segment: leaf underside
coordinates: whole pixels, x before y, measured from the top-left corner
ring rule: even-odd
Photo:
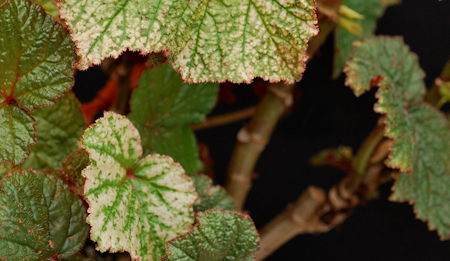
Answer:
[[[88,234],[88,227],[85,221],[86,211],[81,200],[72,193],[60,180],[46,172],[23,171],[12,173],[2,179],[0,185],[0,260],[52,260],[62,257],[67,257],[79,251],[84,244]]]
[[[25,0],[10,0],[0,5],[0,119],[0,162],[10,161],[17,165],[22,162],[28,154],[31,146],[35,141],[36,132],[34,120],[29,113],[37,107],[52,105],[54,100],[70,89],[73,83],[73,68],[75,64],[75,55],[71,40],[67,32],[49,16],[45,15],[44,11],[37,5]]]
[[[190,232],[173,240],[168,242],[168,252],[165,260],[170,261],[188,260],[203,261],[220,261],[224,260],[233,261],[249,261],[254,260],[253,254],[258,248],[258,235],[253,223],[249,217],[240,213],[220,210],[212,210],[199,213],[197,226]]]
[[[141,159],[142,151],[139,134],[137,130],[127,118],[114,113],[107,112],[104,117],[96,121],[94,125],[87,130],[83,136],[82,147],[89,153],[90,165],[83,170],[82,174],[86,179],[84,190],[89,207],[89,215],[87,220],[91,227],[91,239],[97,242],[97,249],[101,251],[120,252],[127,251],[134,259],[159,261],[164,254],[166,241],[189,230],[193,221],[193,205],[196,199],[196,194],[191,180],[184,174],[184,170],[168,156],[150,155]]]
[[[286,81],[292,83],[300,78],[305,66],[307,44],[310,38],[318,32],[314,1],[310,0],[285,1],[277,0],[247,0],[243,1],[231,0],[222,1],[218,0],[205,1],[201,0],[122,0],[112,3],[107,0],[90,1],[78,0],[65,0],[60,3],[61,15],[66,21],[71,30],[73,39],[77,43],[78,51],[81,60],[78,66],[82,69],[98,64],[106,57],[117,57],[125,50],[139,51],[144,53],[168,51],[169,60],[176,71],[181,73],[183,79],[188,82],[221,82],[227,80],[234,82],[249,82],[257,76],[272,81]]]
[[[353,55],[346,66],[347,78],[347,83],[358,95],[375,85],[380,87],[376,95],[379,101],[375,106],[375,110],[386,115],[386,136],[394,140],[394,144],[387,162],[388,166],[400,169],[403,173],[397,176],[393,189],[392,200],[399,201],[406,201],[414,204],[416,214],[419,218],[428,221],[430,228],[437,230],[441,238],[448,238],[450,234],[450,163],[450,130],[448,121],[439,111],[423,102],[423,96],[425,89],[423,80],[424,74],[420,68],[416,57],[399,38],[375,37],[358,43]]]
[[[129,118],[138,129],[142,137],[142,142],[144,149],[144,154],[152,153],[158,153],[170,156],[176,161],[180,163],[188,173],[194,173],[199,171],[202,166],[200,159],[195,136],[189,125],[203,120],[207,114],[215,104],[218,93],[218,84],[213,84],[209,83],[189,85],[182,80],[176,72],[172,70],[168,64],[164,64],[161,66],[153,68],[144,72],[139,84],[139,88],[134,91],[130,103],[131,111]]]

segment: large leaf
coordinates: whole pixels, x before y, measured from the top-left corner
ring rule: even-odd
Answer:
[[[375,30],[378,18],[382,16],[387,5],[391,5],[400,1],[396,0],[391,3],[383,3],[384,0],[344,0],[342,4],[364,16],[361,20],[358,20],[363,30],[362,35],[356,35],[349,32],[343,28],[337,26],[335,33],[335,52],[333,73],[334,77],[338,77],[342,72],[342,70],[346,61],[350,55],[352,50],[352,44],[354,41],[363,39],[373,34]]]
[[[166,260],[169,261],[190,260],[201,261],[221,261],[225,260],[232,261],[249,261],[254,260],[253,254],[258,248],[258,242],[259,240],[257,232],[249,216],[234,212],[215,210],[200,213],[198,217],[198,224],[190,233],[179,237],[169,242]]]
[[[38,122],[38,131],[37,144],[32,147],[31,153],[24,164],[24,168],[43,169],[50,169],[59,168],[63,160],[73,151],[77,149],[79,140],[86,125],[81,111],[79,102],[73,94],[70,93],[57,100],[56,104],[52,106],[37,109],[32,113],[34,117]]]
[[[196,212],[198,212],[216,208],[227,210],[236,210],[235,204],[233,200],[222,187],[217,185],[215,187],[212,183],[212,181],[207,175],[192,175],[191,177],[194,183],[197,192],[199,196],[195,204],[194,208]]]
[[[26,0],[10,0],[0,4],[0,122],[0,136],[2,141],[0,145],[0,162],[8,160],[18,164],[27,156],[30,147],[35,141],[35,132],[33,120],[28,112],[40,106],[51,105],[54,101],[71,87],[73,83],[73,69],[75,61],[75,53],[68,33],[50,17],[46,15],[40,7]]]
[[[79,0],[65,0],[60,3],[62,17],[66,20],[71,29],[73,38],[77,44],[81,60],[78,68],[85,69],[92,64],[99,64],[105,57],[116,57],[128,49],[145,53],[164,51],[169,51],[169,58],[174,68],[182,74],[184,80],[191,82],[219,81],[248,82],[258,76],[271,81],[285,80],[292,83],[300,78],[305,66],[307,43],[309,39],[317,33],[317,21],[312,0],[281,1],[277,0],[247,0],[243,1],[229,0],[224,1],[180,0],[123,0],[112,2],[108,0],[89,1]]]
[[[91,226],[91,239],[97,242],[97,249],[101,251],[121,252],[126,250],[134,259],[158,261],[164,255],[165,241],[189,230],[193,221],[193,205],[196,199],[196,194],[191,179],[186,176],[181,166],[168,157],[155,154],[140,159],[143,154],[138,131],[126,117],[107,112],[104,117],[96,121],[94,125],[87,130],[83,136],[83,146],[89,154],[91,164],[83,170],[82,174],[86,179],[84,190],[89,206],[88,222]]]
[[[130,119],[138,129],[142,137],[145,154],[154,152],[171,156],[176,161],[182,164],[188,173],[192,173],[198,171],[201,167],[201,162],[199,158],[197,146],[194,134],[188,125],[202,121],[216,102],[218,91],[218,84],[199,84],[191,85],[184,83],[177,73],[172,70],[169,65],[165,64],[164,65],[154,68],[143,73],[139,86],[132,95]]]
[[[353,88],[356,94],[360,94],[372,86],[380,86],[377,94],[378,102],[375,106],[375,110],[386,115],[386,136],[395,140],[387,164],[391,167],[400,169],[403,173],[398,176],[394,185],[392,199],[399,201],[407,201],[415,204],[415,211],[418,217],[428,221],[431,229],[436,229],[443,238],[450,236],[450,163],[450,132],[449,123],[440,112],[428,105],[423,103],[423,95],[425,91],[423,80],[424,74],[419,67],[417,58],[399,38],[378,37],[359,42],[345,69],[348,75],[347,84]]]
[[[67,257],[79,251],[84,244],[88,234],[88,227],[85,221],[86,211],[81,200],[70,191],[59,179],[44,172],[24,171],[11,173],[0,181],[0,260],[57,260],[62,257]]]

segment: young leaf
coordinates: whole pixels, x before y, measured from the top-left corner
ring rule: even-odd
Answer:
[[[450,170],[448,162],[450,155],[450,130],[448,121],[440,112],[428,105],[423,103],[423,95],[425,91],[423,80],[424,74],[418,65],[417,58],[399,38],[377,37],[358,43],[353,55],[346,66],[347,77],[347,84],[352,87],[357,95],[361,94],[372,86],[379,86],[377,93],[378,102],[375,106],[375,110],[380,113],[386,114],[386,136],[395,140],[387,163],[390,167],[399,168],[404,173],[397,177],[394,187],[392,199],[400,201],[407,201],[415,204],[415,211],[418,217],[428,221],[431,229],[436,229],[443,238],[450,236]]]
[[[79,251],[84,244],[88,234],[88,227],[85,221],[86,211],[81,200],[76,196],[57,178],[47,173],[26,170],[12,173],[4,177],[0,183],[0,260],[57,260],[71,255]]]
[[[82,145],[89,154],[91,164],[83,170],[82,174],[86,179],[84,190],[89,206],[88,222],[91,226],[91,239],[97,242],[97,250],[102,251],[118,252],[127,251],[134,259],[158,261],[164,255],[165,241],[189,230],[193,221],[193,205],[197,197],[191,180],[184,173],[183,169],[168,156],[150,155],[142,159],[142,149],[138,131],[126,117],[113,113],[107,112],[104,117],[99,120],[84,133]]]
[[[201,166],[194,134],[188,125],[202,121],[215,104],[218,93],[218,84],[199,84],[191,85],[184,83],[177,73],[171,69],[169,65],[165,64],[144,72],[141,79],[139,88],[134,91],[130,102],[131,112],[129,117],[138,129],[141,135],[145,153],[155,152],[173,157],[175,161],[180,162],[188,173],[193,173],[199,170]]]
[[[359,0],[344,0],[342,4],[363,15],[364,17],[358,21],[362,27],[363,31],[361,35],[355,35],[340,27],[336,28],[335,37],[335,52],[333,74],[334,77],[338,77],[342,72],[345,63],[351,54],[353,42],[359,40],[366,38],[374,33],[377,21],[383,14],[385,9],[386,8],[382,2],[384,0],[367,0],[363,1]]]
[[[30,147],[35,141],[35,135],[34,121],[28,112],[40,106],[51,105],[54,101],[71,87],[73,83],[73,69],[75,62],[75,55],[71,40],[66,31],[50,17],[45,15],[40,7],[26,0],[8,0],[0,5],[0,68],[0,139],[5,142],[0,143],[0,162],[9,160],[16,164],[22,162],[29,152]]]
[[[52,169],[60,167],[63,160],[73,151],[77,149],[77,144],[81,136],[86,125],[81,111],[79,102],[72,93],[68,93],[63,97],[57,100],[56,104],[52,106],[37,109],[32,114],[38,122],[38,131],[37,144],[32,147],[31,153],[24,164],[24,168],[43,169]]]
[[[199,196],[194,206],[194,210],[197,212],[203,211],[215,208],[227,210],[237,210],[233,200],[221,186],[213,186],[212,181],[208,176],[204,175],[192,175],[191,177],[194,183],[194,185]]]
[[[314,0],[283,1],[277,0],[248,0],[242,1],[230,0],[222,1],[154,0],[150,1],[132,0],[122,0],[113,4],[106,0],[91,1],[73,0],[65,0],[60,3],[61,14],[71,29],[73,38],[78,46],[78,53],[81,58],[79,68],[85,69],[92,64],[98,64],[108,56],[117,57],[126,49],[145,53],[164,51],[169,51],[169,58],[174,68],[182,74],[183,79],[189,82],[219,82],[227,80],[235,82],[249,82],[258,76],[271,81],[285,80],[292,83],[300,78],[305,66],[307,44],[309,39],[317,33],[317,20],[314,10]]]
[[[235,261],[249,261],[254,260],[253,253],[258,249],[259,239],[257,232],[249,216],[234,212],[214,210],[203,212],[198,214],[198,223],[194,229],[190,232],[173,240],[169,241],[166,259],[168,261],[188,260],[203,261],[220,261],[224,260]]]

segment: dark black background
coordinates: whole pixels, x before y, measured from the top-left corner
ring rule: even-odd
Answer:
[[[322,149],[342,145],[348,145],[356,149],[373,128],[378,117],[372,110],[374,100],[373,91],[357,99],[343,83],[343,76],[337,80],[331,80],[333,41],[331,36],[318,54],[309,64],[302,80],[298,85],[300,97],[292,111],[282,119],[276,130],[270,143],[260,158],[256,171],[259,175],[248,198],[246,208],[254,219],[257,227],[261,227],[286,207],[289,202],[294,201],[308,185],[318,185],[327,188],[336,183],[343,177],[343,173],[332,168],[318,168],[308,165],[308,159]],[[435,232],[428,231],[425,223],[415,219],[411,206],[406,204],[392,203],[387,200],[391,184],[382,186],[380,198],[356,209],[352,216],[341,226],[326,234],[320,235],[301,235],[290,241],[267,260],[273,261],[284,260],[415,260],[426,261],[450,260],[450,241],[441,242]],[[427,86],[431,85],[450,56],[450,0],[403,0],[404,4],[389,8],[379,23],[377,34],[390,35],[402,35],[405,41],[420,58],[420,63],[426,74]],[[239,122],[231,125],[197,132],[199,142],[207,144],[214,162],[214,169],[218,183],[223,183],[225,173],[235,141],[235,135],[243,123]],[[106,81],[99,68],[94,68],[86,72],[78,73],[75,91],[82,101],[90,100]],[[233,106],[220,106],[214,110],[213,115],[242,108],[253,104],[257,101],[247,86],[238,86],[235,91],[239,99]]]

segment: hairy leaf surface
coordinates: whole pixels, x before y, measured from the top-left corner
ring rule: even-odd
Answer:
[[[258,76],[271,81],[285,80],[292,83],[300,78],[305,66],[307,43],[309,39],[317,33],[317,21],[312,0],[283,1],[277,0],[248,0],[242,1],[228,0],[224,1],[152,0],[148,1],[138,0],[122,0],[113,2],[106,0],[91,1],[77,0],[65,0],[60,3],[62,17],[66,20],[71,29],[73,38],[77,44],[81,61],[78,68],[85,69],[92,64],[99,64],[105,57],[116,57],[126,50],[140,51],[144,53],[164,51],[169,51],[169,57],[174,69],[182,74],[183,79],[189,82],[223,81],[228,80],[235,82],[248,82]]]
[[[46,15],[40,7],[26,0],[10,0],[0,4],[0,122],[0,137],[7,142],[0,143],[0,162],[9,160],[17,164],[23,161],[29,151],[30,145],[34,143],[36,134],[33,125],[33,120],[29,113],[37,107],[51,105],[54,101],[71,87],[73,83],[73,69],[75,61],[75,53],[68,33],[50,17]]]
[[[221,261],[225,260],[234,261],[249,261],[254,260],[253,254],[258,248],[258,242],[259,240],[257,232],[249,216],[235,212],[216,210],[203,212],[198,214],[198,224],[192,231],[169,242],[168,248],[167,261],[191,260],[200,261]]]
[[[76,196],[57,178],[46,172],[23,171],[12,173],[2,179],[0,185],[0,259],[5,260],[56,260],[60,258],[69,256],[79,251],[84,244],[88,234],[88,227],[85,221],[86,211],[81,200]]]
[[[185,174],[181,166],[168,157],[155,154],[142,158],[142,149],[138,131],[126,117],[113,113],[107,112],[104,117],[96,121],[94,125],[87,130],[83,136],[83,146],[89,154],[91,164],[83,170],[82,174],[86,179],[84,190],[89,206],[88,222],[91,226],[91,239],[97,242],[97,249],[103,252],[108,251],[112,252],[127,251],[135,259],[158,261],[164,254],[166,241],[189,230],[193,221],[193,205],[197,197],[191,180]]]
[[[197,212],[203,211],[216,208],[220,209],[229,210],[236,210],[235,204],[233,200],[227,193],[224,188],[218,185],[214,186],[212,180],[208,176],[204,175],[192,175],[191,177],[194,183],[197,192],[199,196],[195,204],[194,209]]]
[[[68,93],[63,97],[57,100],[56,104],[49,107],[39,108],[32,113],[34,117],[38,122],[38,132],[37,143],[32,148],[31,154],[24,163],[24,168],[43,169],[50,169],[59,168],[63,160],[73,151],[77,149],[79,140],[86,125],[81,110],[79,102],[72,93]]]
[[[154,68],[143,73],[139,86],[132,95],[130,119],[138,129],[141,135],[145,154],[153,152],[171,156],[176,161],[182,164],[188,173],[192,173],[197,171],[202,167],[194,134],[190,128],[189,124],[200,122],[215,104],[218,93],[218,84],[197,84],[191,85],[184,83],[177,73],[172,70],[169,65],[165,64],[164,65]]]
[[[347,75],[347,83],[359,95],[372,86],[379,86],[377,93],[378,102],[375,106],[375,110],[386,115],[386,135],[395,141],[387,163],[391,167],[400,169],[404,173],[398,176],[394,185],[392,199],[400,201],[407,201],[415,205],[415,211],[418,217],[428,221],[431,229],[436,229],[443,238],[450,236],[450,163],[450,128],[447,119],[438,111],[429,105],[423,103],[423,95],[425,91],[423,80],[424,74],[420,68],[416,57],[399,38],[377,37],[358,43],[353,55],[346,67]]]

